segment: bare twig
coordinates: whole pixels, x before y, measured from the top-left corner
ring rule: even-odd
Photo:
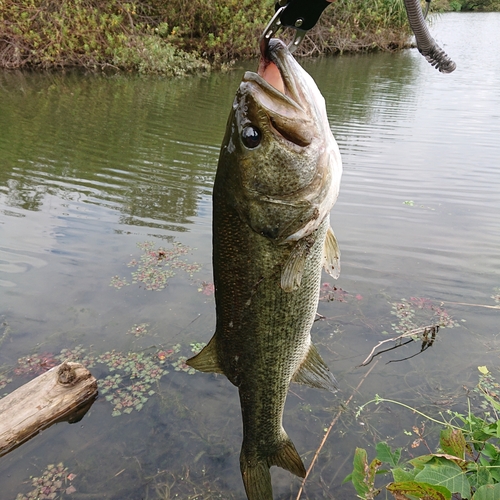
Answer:
[[[370,363],[373,358],[375,354],[376,349],[382,345],[389,342],[395,342],[402,339],[411,337],[416,336],[421,336],[430,333],[435,329],[440,327],[437,325],[428,325],[428,326],[416,328],[398,336],[381,341],[376,345],[373,348],[367,357],[359,366],[365,366]]]
[[[340,409],[334,417],[325,433],[321,442],[306,472],[306,474],[302,481],[299,491],[295,500],[299,500],[308,477],[313,468],[322,449],[333,427],[341,416],[343,409]],[[360,381],[350,396],[344,404],[344,408],[348,406],[363,383],[371,372],[375,367],[378,362],[378,359],[365,374]]]

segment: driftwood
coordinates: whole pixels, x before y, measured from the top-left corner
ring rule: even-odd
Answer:
[[[97,381],[82,364],[70,362],[64,362],[34,379],[0,400],[0,457],[10,451],[41,431],[56,422],[66,420],[78,421],[90,406],[97,395]]]

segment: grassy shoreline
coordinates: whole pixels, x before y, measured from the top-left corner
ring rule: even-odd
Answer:
[[[256,57],[258,50],[258,38],[274,11],[273,0],[220,0],[214,4],[196,0],[172,0],[165,2],[158,0],[129,0],[126,4],[113,0],[0,0],[0,69],[60,69],[77,67],[94,70],[111,69],[142,73],[153,73],[174,76],[207,71],[225,66],[235,60]],[[298,55],[309,55],[376,50],[395,50],[408,46],[410,34],[402,0],[384,0],[373,3],[361,1],[336,0],[325,12],[317,26],[307,36]]]
[[[258,38],[274,11],[274,0],[220,0],[213,2],[198,0],[130,0],[124,3],[117,0],[0,0],[0,69],[60,69],[77,67],[94,70],[113,69],[123,71],[174,76],[208,71],[212,68],[222,68],[238,59],[252,58],[258,56]],[[297,55],[313,55],[368,51],[395,51],[410,46],[410,30],[402,0],[336,0],[325,11],[316,27],[308,33]],[[437,0],[433,3],[439,11],[465,9],[470,2],[463,0]],[[476,3],[500,4],[500,0],[476,0]]]

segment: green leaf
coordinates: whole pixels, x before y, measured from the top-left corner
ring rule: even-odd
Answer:
[[[460,467],[453,462],[449,460],[441,458],[435,458],[431,464],[427,463],[424,465],[424,469],[415,476],[415,481],[422,482],[445,487],[453,493],[459,493],[464,498],[470,498],[471,489],[468,481],[464,473]]]
[[[416,468],[414,469],[420,470],[418,471],[423,470],[424,467],[427,462],[434,459],[434,455],[423,455],[414,458],[408,462]]]
[[[402,448],[397,448],[393,453],[389,445],[385,442],[381,442],[376,445],[376,449],[377,453],[376,458],[382,462],[388,463],[392,467],[397,467],[400,459],[401,455]]]
[[[392,470],[393,477],[395,482],[404,482],[413,481],[415,476],[418,471],[415,469],[411,470],[413,471],[408,471],[401,468],[396,468]]]
[[[351,475],[352,477],[351,479],[354,487],[358,495],[364,498],[366,493],[369,491],[369,488],[365,482],[365,478],[368,467],[367,458],[367,454],[366,450],[360,448],[356,448],[353,463],[353,471]]]
[[[428,500],[451,500],[451,492],[446,487],[429,484],[424,482],[408,481],[404,481],[406,482],[391,483],[385,487],[392,493],[397,493],[403,495],[411,495],[420,498],[425,498]]]
[[[465,455],[465,450],[466,446],[465,437],[460,429],[445,428],[441,431],[440,438],[440,445],[444,452],[448,454],[459,458],[464,459]]]
[[[498,500],[500,497],[500,483],[499,483],[492,485],[494,484],[485,485],[481,486],[475,493],[472,498],[472,500]]]
[[[368,466],[366,449],[356,448],[353,464],[353,471],[350,478],[358,494],[361,498],[373,498],[379,491],[374,486],[374,482],[377,471],[381,464],[380,460],[374,459]],[[348,480],[349,477],[344,481]]]
[[[493,460],[497,459],[499,454],[497,448],[493,445],[490,443],[484,443],[484,447],[482,451],[482,454],[487,457]]]
[[[352,481],[352,473],[349,474],[349,475],[345,477],[341,484],[344,484],[350,481]]]
[[[492,476],[488,467],[477,467],[477,470],[473,471],[474,472],[467,475],[469,482],[473,488],[477,489],[481,486],[491,484],[495,482]]]

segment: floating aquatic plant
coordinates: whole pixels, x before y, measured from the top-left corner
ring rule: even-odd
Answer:
[[[134,324],[132,328],[130,328],[127,332],[127,334],[132,335],[136,337],[140,337],[146,335],[148,332],[147,328],[150,326],[149,323],[143,323],[138,325]]]
[[[124,286],[128,286],[131,284],[127,282],[126,278],[121,278],[117,275],[116,275],[111,278],[110,285],[108,286],[113,286],[114,288],[119,289],[123,288]]]
[[[394,331],[401,334],[417,329],[423,325],[432,325],[451,328],[459,325],[444,308],[435,305],[430,299],[417,297],[410,297],[410,299],[402,299],[401,301],[392,303],[392,307],[391,314],[395,315],[400,321],[391,325]]]
[[[321,285],[320,292],[319,300],[324,302],[337,301],[342,302],[346,301],[348,293],[342,289],[338,287],[334,286],[327,282],[326,282]]]
[[[159,291],[166,287],[169,279],[175,275],[175,270],[182,270],[191,276],[200,270],[201,266],[196,263],[190,263],[180,258],[191,251],[190,247],[183,245],[178,242],[174,242],[171,248],[160,247],[155,249],[155,244],[149,241],[136,244],[143,252],[139,259],[133,258],[126,266],[136,269],[132,273],[132,283],[140,283],[146,290]],[[120,289],[129,284],[126,278],[121,278],[117,275],[111,278],[110,286]]]
[[[63,349],[56,359],[79,362],[89,367],[99,364],[105,364],[111,373],[98,381],[99,392],[113,405],[112,415],[117,416],[123,413],[130,413],[134,410],[140,411],[151,396],[156,393],[151,386],[169,372],[166,367],[169,363],[176,371],[184,371],[191,374],[195,371],[185,364],[186,357],[177,357],[176,354],[180,352],[182,346],[178,344],[169,349],[161,349],[154,352],[129,352],[125,353],[112,350],[99,355],[88,354],[82,346],[77,346],[71,349]],[[148,324],[134,325],[133,329],[145,329]],[[195,346],[202,348],[204,344],[192,344],[191,349]]]
[[[193,374],[197,371],[195,369],[186,364],[187,357],[183,356],[180,356],[176,362],[172,363],[173,368],[174,367],[175,371],[181,371],[185,372],[189,374]]]
[[[206,343],[200,342],[202,343],[198,343],[194,342],[196,343],[190,343],[191,351],[195,354],[199,353],[206,345]]]
[[[81,364],[87,368],[92,368],[95,364],[96,360],[94,356],[86,353],[86,350],[80,345],[72,348],[71,349],[65,348],[61,350],[60,354],[55,356],[55,360],[56,359],[61,362],[77,362]]]
[[[109,375],[103,379],[99,381],[99,392],[103,395],[110,391],[119,389],[121,383],[123,379],[118,373],[113,375]]]
[[[0,373],[0,390],[2,390],[8,383],[12,382],[12,378],[8,377],[7,374],[3,373]]]
[[[198,292],[204,293],[202,294],[209,296],[214,295],[215,289],[214,283],[202,281],[200,287],[199,285]]]
[[[62,462],[56,465],[48,465],[46,469],[40,477],[30,477],[31,484],[34,489],[26,494],[18,494],[15,500],[54,500],[61,497],[64,493],[69,494],[73,493],[77,490],[71,485],[71,481],[77,476],[74,474],[68,474],[68,470]]]
[[[13,380],[10,375],[31,375],[35,376],[65,361],[78,362],[90,369],[99,364],[107,366],[108,374],[98,379],[98,387],[100,392],[113,406],[113,416],[140,410],[151,396],[156,393],[151,387],[168,373],[169,365],[177,371],[183,371],[192,375],[196,371],[185,364],[187,357],[177,355],[181,350],[181,345],[177,344],[168,349],[159,349],[155,351],[143,352],[121,352],[113,350],[99,355],[89,352],[81,345],[70,348],[64,348],[56,355],[50,353],[36,354],[19,358],[17,366],[12,370],[4,370],[0,375],[0,390]],[[128,333],[134,332],[147,333],[146,327],[150,325],[145,323],[133,327]],[[205,344],[199,343],[191,343],[191,351],[196,352],[202,349]]]
[[[26,356],[19,358],[16,368],[14,370],[14,375],[38,375],[47,371],[58,364],[57,360],[52,353],[44,353],[40,354],[35,354]]]

